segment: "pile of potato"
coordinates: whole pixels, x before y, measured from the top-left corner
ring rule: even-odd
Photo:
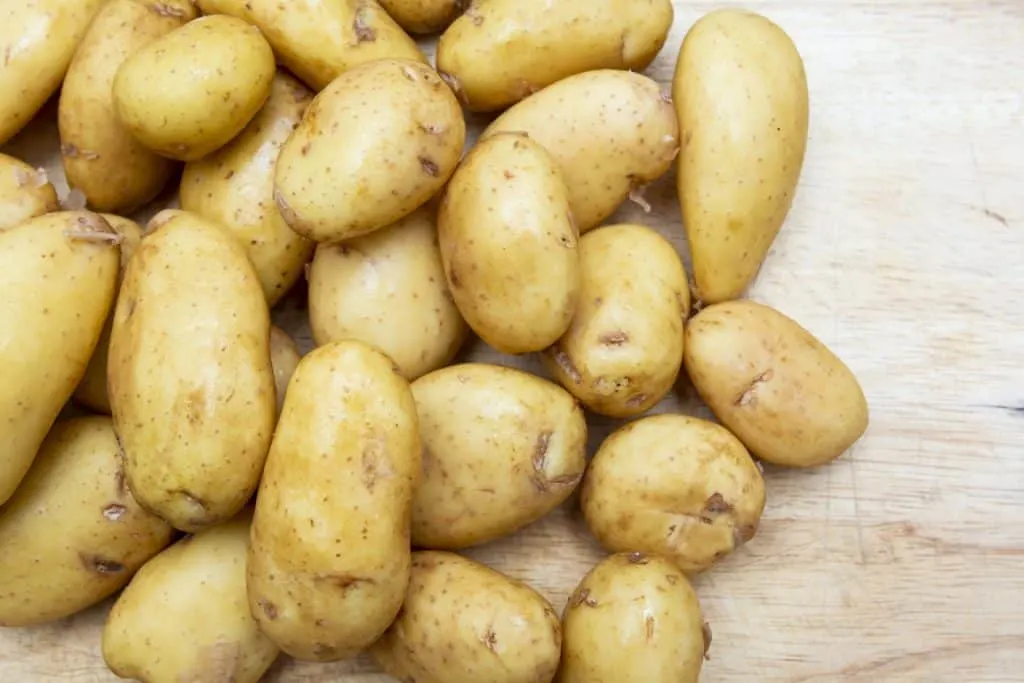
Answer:
[[[336,661],[367,651],[388,674],[412,683],[665,683],[697,680],[711,636],[687,576],[706,570],[756,536],[767,493],[758,460],[789,467],[818,466],[839,456],[864,433],[869,417],[864,395],[849,369],[806,329],[770,307],[742,299],[792,205],[807,143],[808,93],[801,57],[783,30],[759,14],[720,10],[697,21],[681,44],[671,97],[642,72],[665,45],[674,15],[666,0],[328,0],[39,0],[6,4],[0,23],[0,144],[14,136],[58,89],[62,161],[68,182],[89,208],[63,208],[46,175],[9,155],[0,160],[0,626],[22,626],[64,618],[120,591],[102,634],[102,654],[114,674],[151,683],[253,683],[282,652],[301,660]],[[586,524],[610,555],[583,578],[561,614],[532,588],[456,553],[531,525],[577,491]],[[650,226],[605,223],[623,202],[673,166],[692,260],[693,285],[674,246]],[[310,323],[317,347],[303,358],[285,333],[271,325],[270,310],[306,272]],[[455,359],[471,333],[505,354],[540,354],[549,376]],[[645,415],[674,389],[683,370],[719,423],[676,414]],[[588,461],[586,412],[626,420]],[[180,179],[179,208],[160,211],[143,230],[128,218]],[[467,153],[466,111],[498,114]],[[434,69],[409,34],[441,31]],[[67,417],[68,400],[95,414]]]

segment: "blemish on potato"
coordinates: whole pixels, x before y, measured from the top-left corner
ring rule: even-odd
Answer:
[[[497,636],[493,629],[494,628],[488,628],[487,632],[482,636],[481,641],[487,649],[494,653],[497,653]]]
[[[578,607],[582,605],[585,605],[589,607],[594,607],[598,606],[598,601],[595,599],[590,597],[591,593],[590,589],[586,588],[578,593],[573,599],[571,607]]]
[[[267,600],[261,599],[258,604],[267,618],[272,621],[278,617],[278,611],[276,605]]]
[[[557,346],[553,347],[552,358],[558,366],[568,377],[574,384],[578,384],[582,381],[582,377],[580,373],[564,350]]]
[[[648,400],[648,396],[644,393],[640,393],[632,396],[626,401],[626,405],[631,408],[635,408],[641,406]]]
[[[439,177],[439,168],[436,162],[425,156],[419,156],[418,160],[425,172],[432,177]]]
[[[716,515],[730,512],[735,508],[730,504],[728,503],[720,493],[716,492],[711,495],[705,503],[704,510],[707,513]]]
[[[166,17],[182,18],[185,17],[185,11],[181,8],[173,6],[163,2],[158,2],[149,6],[150,10],[159,16]]]
[[[110,504],[103,509],[102,512],[103,517],[110,521],[117,521],[121,519],[127,511],[125,506],[118,504]]]
[[[605,333],[599,336],[598,341],[603,345],[617,347],[621,346],[627,343],[630,338],[628,334],[622,330]]]
[[[768,369],[755,377],[747,389],[734,401],[734,405],[742,407],[755,404],[756,402],[756,390],[758,386],[771,380],[774,374],[772,369]]]
[[[703,655],[705,660],[710,660],[709,653],[708,655],[712,642],[712,631],[709,624],[707,622],[703,622],[702,627],[702,632],[704,644],[704,650]]]
[[[653,616],[648,616],[645,620],[645,636],[646,642],[650,643],[653,639],[655,634],[655,620]]]
[[[125,571],[125,566],[117,561],[107,559],[97,555],[79,553],[80,560],[87,570],[94,573],[102,575],[111,575],[120,573]]]
[[[733,533],[734,543],[734,547],[738,548],[751,540],[756,534],[757,528],[753,525],[742,525],[734,528]]]
[[[365,6],[357,10],[353,23],[353,29],[356,35],[357,43],[372,42],[376,40],[376,32],[367,22],[365,15],[366,11]]]

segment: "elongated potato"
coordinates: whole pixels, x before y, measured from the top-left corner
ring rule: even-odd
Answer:
[[[271,328],[270,345],[272,365],[274,374],[276,402],[278,415],[282,409],[288,385],[301,359],[301,355],[294,340],[283,330],[272,324]]]
[[[492,111],[504,108],[553,83],[575,74],[598,69],[619,69],[642,71],[652,62],[665,43],[673,20],[672,0],[590,0],[586,2],[553,3],[549,0],[487,0],[473,5],[444,32],[437,45],[437,66],[470,111]]]
[[[50,213],[30,220],[0,234],[0,345],[0,416],[0,506],[9,499],[29,468],[49,428],[83,376],[100,335],[115,296],[119,258],[118,237],[109,224],[96,214],[82,211]]]
[[[476,562],[451,553],[427,551],[413,553],[411,578],[402,613],[381,639],[371,647],[370,653],[385,672],[396,678],[423,683],[549,683],[557,670],[561,642],[561,631],[557,616],[550,603],[530,587]]]
[[[549,86],[510,108],[484,131],[482,138],[501,132],[524,132],[547,149],[560,164],[569,193],[572,212],[581,233],[594,228],[613,213],[632,192],[663,175],[670,167],[679,147],[678,123],[670,99],[664,95],[655,81],[639,74],[614,70],[597,70],[570,77]]]
[[[462,13],[471,0],[380,0],[380,3],[391,17],[404,29],[410,33],[423,34],[438,32],[444,29]]]
[[[12,228],[27,220],[59,209],[58,197],[54,188],[43,169],[37,169],[22,161],[6,154],[0,154],[0,231]]]
[[[349,341],[321,346],[303,358],[292,378],[257,499],[248,566],[249,604],[263,631],[289,655],[303,660],[330,661],[351,657],[378,639],[398,613],[408,584],[410,565],[410,506],[420,467],[420,447],[415,404],[407,382],[400,376],[387,357],[361,342]]]
[[[418,412],[423,449],[423,474],[413,502],[412,538],[414,546],[426,548],[460,549],[508,535],[548,514],[570,496],[584,474],[587,437],[586,420],[576,401],[557,385],[525,372],[494,365],[468,363],[445,368],[418,379],[412,386]]]
[[[254,493],[266,458],[275,421],[275,388],[269,348],[270,320],[258,279],[241,246],[220,227],[188,212],[169,210],[157,215],[127,268],[114,316],[108,363],[108,384],[114,420],[125,452],[127,483],[138,501],[184,531],[193,532],[233,517]]]

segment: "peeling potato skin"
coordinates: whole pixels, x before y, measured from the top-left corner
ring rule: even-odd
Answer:
[[[44,442],[32,468],[17,491],[0,513],[0,626],[29,626],[68,617],[102,600],[126,585],[135,571],[170,542],[173,529],[162,520],[141,508],[123,485],[123,473],[118,445],[110,417],[97,416],[58,421]]]
[[[411,539],[417,548],[462,549],[507,535],[547,515],[570,496],[584,474],[587,437],[585,415],[572,396],[553,383],[524,372],[495,365],[468,363],[448,367],[425,376],[411,384],[417,407],[424,450],[423,475],[414,497]]]
[[[400,680],[421,683],[550,683],[558,666],[561,632],[557,615],[549,603],[532,588],[474,561],[446,552],[413,552],[411,577],[402,612],[383,637],[370,648],[369,653],[386,673]]]
[[[43,172],[16,158],[5,154],[0,154],[0,232],[17,226],[23,222],[43,214],[59,210],[59,203],[56,191]]]
[[[411,33],[418,34],[428,34],[442,31],[464,11],[470,0],[380,0],[380,3],[387,12],[402,28]]]
[[[708,306],[690,321],[686,330],[685,367],[694,387],[719,420],[742,441],[753,455],[773,464],[792,467],[815,467],[839,457],[863,435],[869,423],[869,409],[863,392],[852,371],[819,340],[793,320],[768,306],[750,301],[737,301]]]
[[[361,342],[348,341],[323,345],[304,357],[292,378],[257,499],[248,566],[248,595],[250,607],[262,630],[289,655],[306,661],[335,661],[355,655],[380,637],[399,611],[408,584],[410,561],[410,515],[412,496],[420,471],[420,445],[415,404],[407,382],[396,372],[389,358]]]
[[[284,330],[272,325],[270,339],[271,362],[274,374],[276,403],[278,415],[282,409],[288,385],[301,359],[301,355],[295,342]]]

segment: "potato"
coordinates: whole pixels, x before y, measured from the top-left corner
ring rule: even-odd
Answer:
[[[684,326],[690,307],[689,289],[684,268],[673,246],[653,229],[638,225],[623,224],[603,227],[583,236],[580,245],[582,278],[579,304],[567,333],[544,353],[543,360],[549,372],[592,411],[604,415],[623,418],[642,414],[659,402],[672,389],[682,365]]]
[[[761,15],[741,10],[722,10],[708,14],[694,25],[683,42],[673,82],[673,93],[684,143],[678,164],[678,193],[692,258],[697,294],[707,304],[739,298],[756,274],[790,210],[803,163],[807,141],[809,112],[807,79],[799,52],[783,30]]]
[[[50,182],[44,169],[37,169],[14,157],[0,153],[0,232],[17,226],[27,220],[59,209],[58,198],[54,187]]]
[[[100,216],[86,211],[51,213],[22,222],[19,226],[0,233],[0,344],[0,416],[0,505],[4,505],[27,472],[47,432],[83,376],[115,297],[119,259],[118,236]]]
[[[468,329],[452,299],[446,283],[437,240],[434,209],[424,206],[388,228],[338,244],[318,246],[309,275],[309,320],[313,336],[318,345],[354,338],[376,347],[388,355],[410,381],[450,363],[467,337]]]
[[[494,365],[467,363],[446,368],[424,376],[412,384],[423,443],[423,474],[413,502],[412,539],[415,546],[425,548],[460,549],[508,535],[548,514],[570,496],[584,474],[588,427],[582,410],[569,394],[556,385],[526,372]]]
[[[654,59],[666,41],[673,19],[672,0],[599,0],[553,3],[549,0],[490,0],[473,5],[444,32],[437,45],[437,67],[470,111],[492,111],[504,108],[553,83],[575,74],[598,69],[644,70]]]
[[[380,637],[399,611],[410,576],[410,514],[412,495],[420,470],[420,444],[415,403],[408,385],[386,356],[359,341],[344,341],[320,347],[303,358],[292,378],[257,499],[248,566],[249,604],[263,631],[287,653],[301,660],[336,661],[355,655]]]
[[[276,198],[287,223],[298,233],[320,242],[335,242],[356,237],[393,224],[427,202],[445,184],[459,162],[465,138],[465,121],[454,95],[429,66],[405,60],[383,60],[362,65],[345,72],[312,101],[303,119],[281,150],[276,173]]]
[[[765,486],[760,471],[740,441],[718,424],[691,417],[667,414],[643,418],[619,428],[604,441],[587,470],[581,490],[581,508],[590,531],[608,552],[640,551],[669,557],[688,574],[703,571],[755,536],[765,504]]]
[[[704,622],[697,596],[684,574],[665,558],[632,553],[614,555],[602,561],[586,575],[570,598],[563,616],[563,642],[561,663],[557,679],[558,683],[697,683],[705,654],[710,644],[710,630]]]
[[[379,0],[381,4],[387,12],[402,28],[411,33],[424,34],[437,32],[446,28],[458,15],[462,13],[471,0]]]
[[[544,350],[567,330],[577,303],[580,286],[579,236],[573,221],[567,190],[557,163],[542,147],[525,135],[508,133],[491,136],[474,147],[455,173],[445,193],[439,213],[438,236],[446,277],[457,307],[471,327],[487,344],[504,353],[519,354]]]
[[[550,683],[558,665],[561,636],[557,615],[549,603],[531,587],[478,563],[451,553],[426,551],[413,553],[411,578],[402,613],[380,641],[371,646],[370,654],[387,674],[405,681],[421,683]]]
[[[24,626],[65,618],[102,600],[127,584],[134,571],[171,541],[172,528],[163,521],[142,509],[127,491],[117,441],[110,418],[97,416],[58,421],[45,440],[35,463],[14,496],[0,509],[0,626]]]
[[[734,301],[708,307],[690,321],[686,329],[685,367],[694,387],[719,420],[740,439],[753,455],[774,464],[795,467],[814,467],[838,458],[860,438],[868,426],[869,412],[865,396],[854,374],[822,343],[793,320],[770,307],[750,301]]]
[[[258,29],[239,19],[226,16],[208,16],[192,21],[133,52],[118,69],[113,84],[113,100],[118,119],[143,145],[164,156],[183,161],[197,160],[223,146],[242,131],[270,96],[275,67],[272,50]]]
[[[196,0],[199,7],[205,14],[226,14],[241,18],[258,26],[272,46],[280,62],[313,89],[319,92],[343,72],[362,63],[384,59],[404,59],[426,62],[425,58],[415,43],[374,0],[305,0],[298,6],[277,0]]]
[[[273,372],[274,372],[276,400],[278,415],[282,409],[288,385],[301,359],[301,355],[294,341],[283,329],[271,325],[270,348]]]
[[[141,569],[118,599],[109,615],[103,632],[102,647],[104,660],[117,676],[155,683],[212,682],[257,683],[279,655],[277,647],[261,633],[249,610],[246,593],[246,568],[251,514],[247,511],[230,521],[182,540],[156,557]]]
[[[270,320],[258,279],[241,246],[221,228],[192,213],[170,210],[157,214],[127,268],[115,312],[108,358],[108,384],[114,421],[126,455],[126,473],[129,486],[138,501],[184,531],[193,532],[231,518],[243,507],[257,487],[275,423],[275,388],[269,348]]]
[[[499,132],[524,132],[547,149],[559,163],[568,189],[573,216],[581,233],[595,227],[612,214],[631,193],[664,174],[669,169],[678,150],[678,125],[673,107],[656,82],[639,74],[614,70],[597,70],[569,77],[550,86],[515,105],[494,121],[483,133],[484,138]]]

